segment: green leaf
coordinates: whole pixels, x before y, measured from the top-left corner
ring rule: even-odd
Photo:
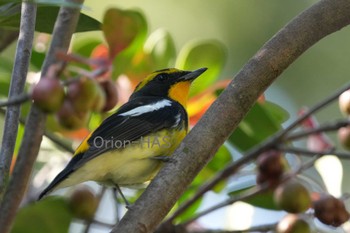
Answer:
[[[104,16],[102,28],[105,38],[109,46],[110,53],[110,57],[113,58],[122,51],[127,48],[131,46],[138,41],[140,37],[145,37],[147,30],[147,25],[146,21],[144,17],[140,12],[131,10],[121,10],[116,8],[108,9]]]
[[[38,52],[34,50],[32,50],[31,61],[31,65],[32,65],[38,70],[40,70],[44,61],[46,54],[44,53]]]
[[[153,69],[156,70],[163,69],[168,67],[173,66],[174,60],[175,62],[176,52],[175,44],[173,40],[173,39],[169,33],[163,29],[158,29],[149,36],[145,43],[144,47],[144,51],[151,56],[152,61],[154,66]]]
[[[222,145],[217,152],[213,158],[203,170],[198,174],[193,183],[194,184],[199,186],[209,179],[208,178],[212,177],[218,172],[223,169],[226,165],[232,162],[232,158],[233,158],[230,152],[225,145]],[[227,182],[222,182],[213,189],[215,192],[219,192],[225,187],[226,183]]]
[[[58,15],[59,7],[55,6],[51,6],[39,5],[37,11],[37,17],[35,30],[39,32],[52,33],[55,21]],[[21,13],[20,8],[20,4],[8,3],[0,7],[0,28],[10,29],[15,30],[19,30],[20,20],[20,15]],[[79,18],[78,24],[75,32],[84,32],[89,31],[100,30],[101,26],[100,22],[99,22],[91,17],[84,14],[81,14]]]
[[[275,204],[273,198],[273,190],[268,190],[264,192],[257,194],[254,196],[249,198],[244,201],[245,202],[254,206],[266,209],[275,210],[280,210]],[[232,186],[229,189],[228,195],[232,197],[233,196],[243,195],[243,193],[248,192],[253,189],[256,185],[255,178],[255,173],[253,176],[251,175],[248,177],[242,177],[243,179],[234,182],[237,182]]]
[[[197,210],[200,206],[202,202],[203,198],[202,197],[197,200],[182,213],[176,220],[176,221],[181,222],[186,220],[192,217]],[[178,206],[185,202],[197,192],[198,188],[197,186],[190,186],[185,192],[179,199],[177,203]],[[176,208],[175,209],[176,211]]]
[[[57,233],[68,232],[69,227],[72,219],[72,215],[67,201],[61,198],[56,197],[52,198],[44,198],[43,200],[27,206],[19,210],[12,229],[11,233],[46,233],[48,232],[53,233]]]
[[[208,164],[198,175],[192,183],[189,189],[182,195],[177,204],[179,205],[187,200],[195,194],[200,186],[211,177],[213,176],[227,164],[232,161],[232,157],[229,150],[223,144],[219,149],[214,157]],[[200,206],[202,202],[202,198],[200,198],[183,213],[179,216],[178,220],[183,221],[190,218],[197,210]],[[216,184],[214,191],[219,192],[226,186],[226,182],[223,182],[217,185]]]
[[[225,64],[226,60],[226,49],[224,45],[220,42],[216,40],[200,40],[198,41],[194,41],[187,44],[182,48],[178,56],[176,61],[176,65],[179,69],[188,70],[194,70],[202,67],[206,67],[209,69],[199,77],[191,88],[190,96],[194,96],[207,88],[217,80]]]
[[[92,52],[96,47],[102,43],[101,41],[97,39],[93,39],[89,38],[90,39],[83,40],[78,43],[74,43],[73,48],[73,52],[80,55],[81,56],[86,57],[90,57],[90,56]]]
[[[271,190],[267,190],[266,192],[260,193],[255,196],[252,197],[245,201],[247,203],[253,205],[253,206],[271,210],[281,210],[279,207],[278,208],[274,202],[274,192]]]
[[[281,124],[286,120],[287,116],[286,111],[277,105],[271,103],[267,101],[263,103],[256,103],[252,108],[244,119],[230,137],[229,141],[234,145],[241,151],[245,151],[256,145],[264,140],[281,129]]]

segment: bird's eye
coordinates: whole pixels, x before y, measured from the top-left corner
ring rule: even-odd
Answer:
[[[157,79],[160,81],[166,81],[168,78],[168,76],[160,74],[160,75],[157,76]]]

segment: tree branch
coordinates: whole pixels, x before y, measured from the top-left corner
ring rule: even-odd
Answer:
[[[338,30],[350,23],[350,1],[344,0],[322,0],[295,18],[260,49],[257,53],[243,68],[236,76],[229,86],[225,89],[183,141],[173,155],[173,162],[165,164],[156,177],[130,210],[126,214],[119,223],[111,232],[116,233],[140,233],[153,232],[157,226],[173,206],[177,200],[198,173],[209,161],[221,145],[238,125],[257,99],[278,76],[284,70],[307,49],[325,36]]]
[[[315,154],[326,155],[333,155],[339,158],[340,159],[350,159],[350,153],[344,152],[340,152],[334,151],[330,153],[329,151],[313,151],[306,149],[294,147],[290,147],[282,146],[283,145],[276,147],[280,150],[287,153],[291,153],[308,156],[314,156]]]
[[[0,206],[0,233],[8,233],[10,230],[19,205],[25,192],[29,180],[33,165],[36,159],[40,146],[44,129],[46,117],[39,109],[32,105],[31,109],[27,118],[24,136],[18,155],[15,167],[3,200]],[[58,17],[56,21],[51,44],[42,69],[42,79],[45,75],[49,67],[57,62],[55,56],[56,49],[66,50],[67,52],[70,43],[71,37],[74,32],[79,17],[80,9],[76,8],[61,7]],[[82,4],[84,0],[66,0],[70,3]]]
[[[275,229],[277,223],[273,224],[269,224],[257,226],[252,227],[248,229],[242,230],[234,230],[230,231],[220,230],[201,230],[191,231],[188,233],[240,233],[257,232],[269,232]]]
[[[180,224],[185,226],[188,225],[199,218],[212,212],[216,210],[227,206],[239,201],[244,201],[249,199],[266,191],[271,188],[270,184],[267,182],[265,183],[260,185],[234,196],[232,196],[226,200],[219,203],[200,212],[194,216],[182,223]],[[313,166],[315,162],[322,155],[321,154],[314,154],[313,158],[301,165],[295,170],[284,174],[284,176],[275,184],[277,185],[287,181],[288,180],[294,177],[300,173],[308,169]],[[329,153],[333,150],[331,150],[327,152]]]
[[[3,107],[8,107],[16,105],[19,105],[29,100],[30,98],[30,94],[26,93],[20,93],[20,94],[9,97],[7,100],[0,100],[0,108]],[[24,77],[24,82],[25,80],[26,74]],[[15,63],[16,65],[16,62]]]
[[[340,128],[350,125],[350,120],[348,119],[342,119],[335,122],[330,123],[322,125],[312,129],[308,129],[298,132],[293,133],[286,136],[285,136],[283,140],[285,141],[289,141],[301,139],[305,137],[309,136],[313,134],[318,134],[324,132],[334,131],[339,129]]]
[[[34,3],[22,2],[20,30],[17,46],[10,87],[8,98],[12,100],[14,98],[21,95],[24,89],[28,69],[30,61],[33,41],[36,18],[36,6]],[[0,200],[1,200],[9,179],[9,172],[16,142],[20,113],[20,105],[16,105],[12,106],[8,106],[5,116],[5,121],[3,133],[3,136],[0,153]]]
[[[237,172],[240,167],[259,156],[262,152],[270,148],[275,146],[283,141],[290,140],[288,133],[301,123],[303,121],[335,100],[346,90],[350,89],[350,84],[347,84],[325,99],[318,103],[296,119],[296,120],[287,127],[266,140],[249,151],[241,158],[237,160],[226,166],[223,170],[218,173],[210,180],[200,187],[193,197],[192,197],[182,204],[167,220],[167,222],[171,222],[178,216],[182,213],[191,205],[208,191],[215,187],[216,184],[225,179],[231,175]],[[345,153],[339,153],[339,156],[344,158],[348,155]],[[309,151],[308,155],[314,155],[318,153],[313,151],[313,154]],[[329,127],[334,127],[332,126],[324,126],[326,131]],[[305,131],[305,133],[315,133],[311,131],[309,131]],[[343,122],[338,123],[343,125]],[[289,151],[292,153],[294,151]]]

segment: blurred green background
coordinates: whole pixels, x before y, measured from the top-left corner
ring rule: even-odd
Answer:
[[[183,45],[192,40],[199,39],[217,39],[227,46],[227,54],[228,60],[222,74],[221,78],[232,78],[252,56],[256,53],[259,48],[289,21],[305,9],[318,1],[312,0],[222,0],[218,1],[210,0],[165,0],[161,1],[151,0],[135,0],[121,1],[105,0],[101,1],[86,0],[84,13],[101,21],[104,13],[109,7],[116,7],[124,9],[134,8],[139,9],[144,13],[149,25],[149,34],[159,28],[167,30],[174,38],[178,53]],[[291,119],[295,119],[298,109],[304,106],[311,106],[327,96],[348,82],[350,71],[349,61],[350,49],[349,41],[350,37],[350,28],[347,27],[325,38],[310,49],[288,68],[269,89],[266,95],[267,99],[280,105],[289,111]],[[342,117],[336,102],[316,116],[320,122],[330,121]],[[79,33],[74,36],[75,43],[82,41],[87,37],[95,37],[103,41],[102,32],[90,32],[88,33]],[[343,161],[344,178],[343,183],[343,192],[350,192],[350,187],[346,182],[345,177],[350,177],[350,171],[344,168],[349,166],[350,162]],[[2,57],[12,58],[15,51],[15,43],[0,56],[0,63]],[[332,138],[336,140],[336,135],[331,133]]]

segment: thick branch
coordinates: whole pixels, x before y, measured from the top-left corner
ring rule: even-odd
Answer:
[[[15,97],[22,96],[23,92],[30,60],[34,34],[36,14],[36,6],[34,3],[22,2],[22,8],[19,38],[17,43],[16,54],[13,69],[8,99],[12,99]],[[8,106],[5,117],[5,121],[0,154],[0,200],[1,200],[9,179],[9,171],[14,151],[18,129],[20,113],[20,105],[11,105],[13,106]]]
[[[322,0],[302,13],[294,19],[259,50],[255,56],[248,62],[208,110],[202,118],[180,145],[173,155],[173,162],[166,164],[153,181],[120,222],[111,232],[140,233],[152,232],[169,211],[194,178],[213,156],[219,147],[227,138],[237,126],[258,98],[275,79],[296,59],[311,46],[327,35],[340,29],[350,23],[350,1],[344,0]]]
[[[0,232],[5,233],[9,232],[19,205],[25,192],[29,180],[33,165],[36,159],[40,146],[44,130],[46,116],[37,108],[33,105],[28,116],[26,123],[24,136],[18,155],[15,167],[7,190],[0,206]],[[44,77],[50,66],[56,63],[55,52],[57,48],[67,51],[68,49],[72,34],[73,34],[79,17],[80,9],[76,8],[61,7],[54,29],[52,40],[51,44],[42,69],[42,77]],[[67,0],[67,2],[79,4],[83,4],[83,0]]]

